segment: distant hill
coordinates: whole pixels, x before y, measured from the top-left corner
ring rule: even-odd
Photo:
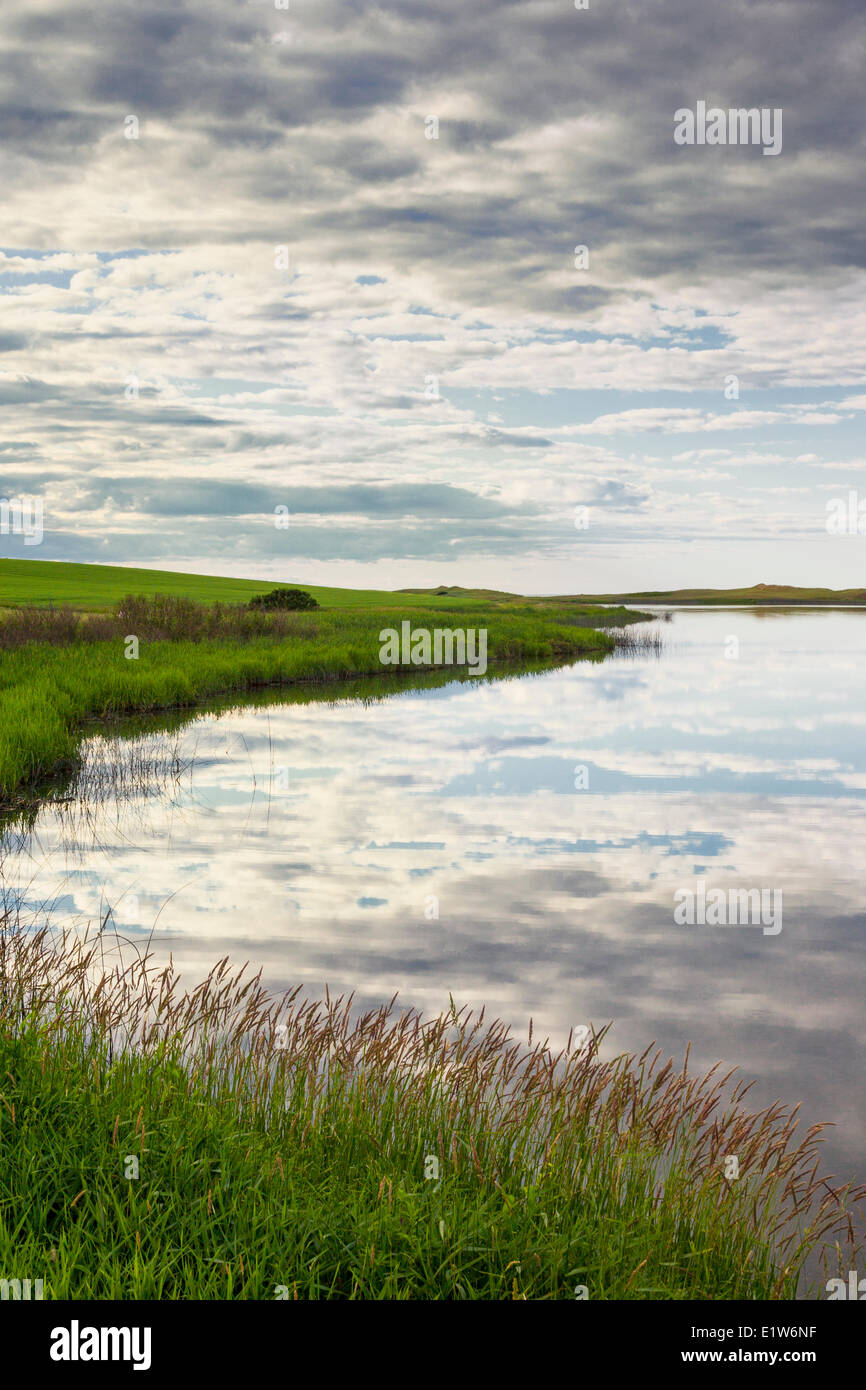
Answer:
[[[866,588],[839,590],[761,583],[748,588],[730,589],[688,589],[653,591],[624,591],[620,593],[571,595],[570,598],[590,603],[620,603],[633,601],[647,603],[714,605],[739,605],[798,604],[840,606],[866,604]],[[556,596],[560,602],[563,596]]]
[[[393,591],[342,589],[306,584],[294,574],[278,581],[308,591],[323,608],[386,608],[443,607],[488,608],[515,604],[538,611],[567,605],[573,618],[593,604],[620,605],[630,602],[708,605],[806,604],[836,606],[866,604],[866,589],[838,590],[762,584],[746,589],[693,589],[573,595],[523,596],[507,591],[444,585],[433,588],[409,588]],[[274,576],[261,580],[203,575],[117,566],[0,558],[0,609],[31,604],[68,605],[80,611],[105,611],[127,594],[176,594],[204,602],[243,602],[276,586]]]
[[[520,600],[523,596],[515,593],[490,589],[474,588],[467,588],[454,585],[452,586],[441,586],[432,589],[414,588],[407,588],[395,591],[402,594],[422,595],[426,597],[448,597],[512,601]]]

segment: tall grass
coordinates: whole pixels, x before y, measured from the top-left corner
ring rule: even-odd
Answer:
[[[545,1041],[516,1042],[502,1023],[452,1008],[434,1020],[390,1005],[357,1017],[349,999],[306,1000],[295,990],[274,1000],[256,977],[221,960],[198,987],[183,992],[174,969],[157,970],[145,954],[106,960],[106,938],[53,937],[11,927],[0,936],[0,1278],[44,1278],[47,1297],[60,1298],[288,1298],[571,1299],[673,1299],[792,1298],[806,1257],[823,1240],[851,1232],[851,1211],[865,1191],[839,1190],[816,1173],[817,1126],[796,1139],[796,1114],[779,1104],[752,1114],[742,1105],[748,1088],[712,1071],[697,1078],[651,1052],[602,1060],[603,1029],[584,1046],[553,1053]],[[738,1155],[740,1178],[725,1180],[723,1158]]]
[[[654,627],[648,630],[642,629],[634,631],[630,628],[616,633],[615,640],[615,654],[626,656],[646,656],[661,657],[665,650],[664,636]]]
[[[11,611],[0,620],[0,649],[15,649],[31,643],[47,643],[56,646],[124,639],[127,634],[133,634],[143,641],[199,641],[207,639],[247,640],[265,636],[286,638],[295,634],[297,627],[292,614],[251,609],[245,604],[199,603],[181,596],[156,595],[152,596],[129,596],[119,601],[113,614],[81,614],[67,606],[24,606]],[[304,632],[316,631],[306,626]]]

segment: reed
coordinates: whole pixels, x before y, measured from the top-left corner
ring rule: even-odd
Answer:
[[[656,628],[633,630],[629,628],[622,631],[617,632],[615,638],[615,654],[620,655],[641,657],[649,655],[659,659],[665,650],[665,644],[663,636]]]
[[[8,919],[0,939],[0,1275],[42,1279],[50,1298],[225,1298],[572,1299],[582,1285],[590,1299],[786,1299],[802,1293],[806,1259],[853,1235],[865,1189],[839,1188],[817,1168],[821,1125],[798,1136],[797,1112],[779,1103],[755,1112],[745,1106],[748,1087],[718,1069],[696,1076],[655,1051],[606,1057],[608,1028],[555,1053],[544,1039],[515,1040],[506,1024],[452,1006],[436,1019],[390,1005],[359,1014],[349,997],[309,1000],[297,989],[274,999],[256,976],[221,959],[196,987],[184,990],[174,967],[158,968],[145,950],[119,952],[108,934],[54,936]],[[737,1154],[740,1177],[726,1181],[723,1159]]]

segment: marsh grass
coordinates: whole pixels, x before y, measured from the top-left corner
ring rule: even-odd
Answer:
[[[151,732],[119,738],[106,732],[86,737],[74,775],[0,824],[0,850],[29,851],[29,840],[35,833],[39,844],[38,817],[41,810],[49,810],[56,819],[66,851],[75,854],[80,847],[113,844],[152,834],[151,808],[158,803],[162,815],[179,813],[185,798],[190,797],[194,770],[199,760],[197,746],[184,747],[179,733],[162,738]]]
[[[660,658],[665,650],[665,643],[662,635],[656,628],[632,630],[631,628],[616,633],[614,655],[627,656],[649,656]]]
[[[105,1298],[288,1298],[566,1299],[582,1284],[591,1299],[792,1298],[806,1258],[825,1241],[853,1237],[852,1213],[865,1191],[837,1189],[817,1172],[818,1125],[797,1138],[797,1115],[780,1104],[752,1113],[744,1105],[748,1087],[714,1070],[695,1077],[654,1052],[601,1058],[608,1029],[555,1054],[543,1040],[516,1041],[502,1022],[452,1007],[436,1019],[388,1006],[359,1015],[348,998],[305,999],[297,989],[276,1000],[254,976],[222,959],[200,985],[184,991],[174,968],[157,969],[144,949],[118,956],[110,938],[28,931],[11,921],[0,939],[0,1275],[45,1279],[46,1297]],[[723,1158],[739,1157],[740,1179],[724,1179]],[[139,1177],[124,1176],[137,1158]]]

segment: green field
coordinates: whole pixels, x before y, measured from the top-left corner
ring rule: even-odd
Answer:
[[[241,603],[276,586],[277,581],[203,576],[158,570],[47,561],[0,559],[0,607],[16,607],[24,605],[68,605],[81,611],[105,612],[127,594],[165,594],[189,597],[199,602]],[[324,588],[287,578],[284,584],[301,587],[313,595],[323,607],[430,607],[430,599],[372,591]]]
[[[184,596],[199,602],[242,603],[277,586],[275,579],[258,580],[189,574],[158,570],[34,560],[0,559],[0,609],[33,605],[69,606],[81,612],[107,612],[123,597],[130,594]],[[434,590],[400,591],[358,590],[311,585],[290,577],[279,584],[300,587],[310,593],[323,608],[393,609],[403,611],[422,607],[452,609],[457,605],[462,611],[514,605],[544,607],[550,604],[549,599],[529,598],[490,590],[451,588],[442,596]],[[584,600],[557,599],[557,608],[588,609]]]

